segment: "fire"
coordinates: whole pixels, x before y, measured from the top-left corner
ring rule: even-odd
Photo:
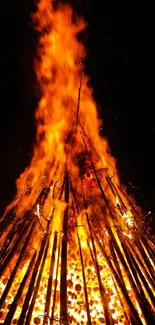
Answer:
[[[83,44],[79,42],[78,35],[87,26],[82,18],[74,17],[70,6],[55,3],[50,0],[40,0],[37,5],[36,13],[32,16],[35,27],[41,35],[35,62],[35,69],[40,86],[41,96],[36,113],[37,128],[36,143],[30,166],[26,168],[17,181],[17,194],[14,200],[7,208],[1,220],[0,267],[0,309],[0,320],[4,325],[15,324],[21,325],[40,324],[110,325],[117,324],[129,325],[136,324],[146,324],[150,325],[155,316],[154,301],[154,241],[148,240],[147,234],[139,231],[141,213],[134,207],[134,203],[120,185],[119,177],[116,168],[114,158],[108,154],[109,150],[107,141],[99,136],[99,130],[101,123],[97,116],[97,109],[93,97],[93,91],[88,85],[89,78],[84,72],[83,64],[86,54]]]

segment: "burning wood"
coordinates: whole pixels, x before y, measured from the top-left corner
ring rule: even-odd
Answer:
[[[34,24],[40,34],[40,42],[37,55],[39,59],[36,63],[36,72],[42,92],[42,97],[36,112],[37,128],[37,138],[33,156],[30,165],[17,180],[17,194],[14,200],[7,208],[5,213],[0,220],[1,241],[0,246],[0,324],[9,325],[31,325],[35,324],[48,325],[67,325],[71,324],[80,325],[112,325],[116,324],[129,325],[149,325],[155,323],[155,241],[141,226],[141,215],[126,191],[122,190],[113,157],[108,154],[109,150],[107,142],[99,136],[100,122],[97,118],[97,111],[92,95],[92,91],[88,86],[88,78],[84,72],[83,62],[80,57],[85,58],[85,51],[82,44],[78,42],[77,34],[87,26],[82,19],[73,20],[71,7],[60,4],[53,7],[51,0],[39,0],[37,10],[33,17]]]

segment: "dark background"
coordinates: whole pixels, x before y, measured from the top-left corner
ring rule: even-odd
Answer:
[[[154,152],[155,131],[154,110],[154,54],[153,50],[154,44],[154,5],[148,2],[136,8],[126,1],[122,2],[107,0],[70,0],[78,14],[82,14],[88,22],[89,27],[82,37],[87,49],[86,71],[91,77],[91,84],[94,89],[94,96],[98,106],[99,114],[103,119],[103,133],[108,139],[112,154],[117,158],[117,166],[123,183],[127,186],[129,193],[133,194],[146,213],[150,210],[152,211],[152,229],[155,230],[155,174],[154,167],[155,163]],[[35,9],[34,0],[1,0],[0,30],[1,58],[0,62],[1,68],[1,89],[0,134],[1,149],[0,154],[0,212],[2,213],[5,206],[13,196],[15,192],[15,181],[30,161],[35,135],[35,127],[34,112],[39,96],[33,65],[38,38],[37,34],[33,29],[30,14]]]

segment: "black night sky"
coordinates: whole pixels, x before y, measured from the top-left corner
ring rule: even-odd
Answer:
[[[91,77],[91,85],[94,89],[94,97],[97,103],[100,117],[104,119],[103,128],[103,133],[108,139],[112,154],[117,158],[119,171],[123,182],[134,196],[139,204],[144,208],[145,212],[152,211],[153,226],[155,230],[155,173],[154,168],[155,164],[154,151],[155,131],[154,108],[154,56],[153,51],[154,43],[154,28],[153,5],[148,3],[136,9],[129,5],[128,1],[120,2],[109,0],[70,0],[78,14],[83,15],[88,22],[89,26],[82,37],[87,49],[86,71]],[[2,213],[6,204],[10,201],[15,192],[15,181],[30,161],[35,135],[35,127],[34,112],[39,96],[33,64],[38,39],[38,35],[33,29],[30,13],[35,10],[35,4],[33,0],[1,0],[0,39],[1,47],[1,58],[0,62],[1,68],[1,99],[0,132],[1,149],[0,166],[0,212]]]

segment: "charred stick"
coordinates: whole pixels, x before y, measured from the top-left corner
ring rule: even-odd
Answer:
[[[154,243],[150,240],[148,240],[148,243],[152,250],[152,251],[154,254],[155,256],[155,247]]]
[[[149,254],[148,249],[147,251],[148,255],[147,255],[145,250],[146,248],[146,246],[144,250],[144,245],[140,239],[137,239],[137,246],[139,251],[140,257],[136,254],[138,259],[141,266],[144,270],[144,274],[145,272],[146,276],[150,282],[152,286],[155,286],[155,272],[151,263],[148,256]],[[145,264],[146,264],[146,268],[144,268],[144,265]],[[143,260],[144,262],[144,264],[142,263]],[[142,257],[142,260],[141,259]]]
[[[5,256],[6,257],[9,252],[9,250],[14,243],[19,234],[16,233],[19,232],[20,232],[25,225],[26,227],[27,222],[24,222],[24,220],[21,220],[17,219],[14,225],[7,234],[4,240],[2,240],[1,247],[2,247],[0,253],[0,259],[3,260]]]
[[[152,240],[151,242],[151,237],[150,239],[147,235],[143,235],[143,233],[141,237],[139,237],[139,240],[142,246],[144,246],[147,251],[149,251],[149,254],[151,251],[151,256],[154,262],[155,262],[155,246],[153,242]]]
[[[153,295],[144,277],[136,262],[132,253],[127,251],[126,254],[128,255],[128,259],[130,266],[131,269],[135,279],[135,282],[140,293],[142,302],[143,302],[145,308],[148,315],[148,324],[153,323],[151,322],[155,319],[154,318],[152,315],[152,306],[154,306],[154,302],[152,300],[155,300]],[[149,301],[147,296],[146,296],[146,291],[149,296]],[[150,297],[150,292],[151,292],[151,296]],[[143,289],[145,288],[145,290]],[[151,300],[151,304],[150,303]]]
[[[28,227],[27,226],[29,225],[27,225],[20,234],[18,238],[17,236],[17,239],[14,244],[11,250],[7,256],[3,264],[1,265],[0,270],[0,277],[1,277],[9,263],[13,257],[15,252],[16,252],[17,249],[20,244],[23,237],[24,237],[25,233],[26,232]]]
[[[7,227],[9,226],[11,222],[13,222],[16,216],[15,210],[16,209],[12,208],[7,212],[8,213],[4,215],[3,214],[2,219],[0,223],[0,236],[2,232],[6,231]]]
[[[114,264],[113,262],[115,268],[116,268],[118,276],[119,276],[121,281],[122,281],[123,285],[125,286],[124,278],[123,278],[119,263],[117,257],[115,250],[113,246],[113,243],[111,239],[109,242],[109,243],[111,255],[114,262]],[[124,311],[124,313],[128,321],[129,322],[128,316],[131,319],[130,315],[127,316],[124,305],[123,304],[121,300],[121,299],[120,297],[120,302]],[[117,287],[117,286],[113,277],[114,276],[112,276],[115,287],[117,291],[119,297],[119,293]]]
[[[116,218],[112,211],[108,200],[105,194],[99,179],[96,171],[95,167],[91,158],[91,156],[87,147],[87,145],[85,141],[84,137],[82,134],[82,139],[86,148],[87,152],[92,168],[93,171],[98,185],[102,196],[106,206],[108,208],[110,216],[111,216],[112,220],[115,220]]]
[[[47,289],[45,305],[44,315],[43,325],[46,324],[48,324],[48,321],[47,316],[49,315],[50,305],[52,289],[53,276],[53,272],[55,263],[55,257],[57,245],[57,234],[55,231],[54,236],[54,238],[52,252],[51,260],[50,265],[49,276]]]
[[[50,185],[49,183],[48,187],[45,188],[43,195],[41,199],[41,205],[44,206],[46,200],[50,192],[50,189],[53,184],[53,180],[51,180]],[[58,165],[56,169],[57,171]],[[56,173],[56,170],[55,172],[54,174]],[[53,174],[53,178],[54,176]]]
[[[83,68],[83,63],[82,59],[80,60],[81,64],[80,79],[80,84],[78,92],[78,101],[77,105],[76,120],[76,124],[78,124],[79,115],[80,105],[80,96],[81,92],[82,82]]]
[[[101,296],[104,313],[105,317],[106,325],[111,325],[112,323],[112,318],[109,312],[108,305],[107,300],[106,302],[105,290],[102,283],[100,275],[99,267],[97,259],[96,248],[94,243],[94,239],[92,233],[91,226],[87,212],[86,213],[86,218],[89,230],[91,242],[93,250],[92,252],[89,242],[87,241],[90,252],[93,260],[97,275],[99,287],[100,292]],[[87,207],[87,206],[85,198],[84,190],[83,186],[82,179],[81,180],[82,189],[83,199],[85,210]]]
[[[119,193],[118,192],[117,188],[116,187],[113,183],[110,177],[109,177],[107,174],[106,179],[111,189],[113,194],[114,194],[115,198],[117,196],[118,197],[120,202],[121,202],[121,204],[126,212],[127,209]]]
[[[78,205],[77,200],[74,189],[73,188],[72,182],[70,178],[69,177],[71,191],[73,195],[73,197],[75,204],[77,212],[79,213],[79,209]]]
[[[32,267],[34,263],[36,255],[36,251],[33,255],[28,267],[28,268],[21,283],[19,288],[15,296],[13,303],[12,303],[8,313],[4,322],[4,325],[10,325],[12,321],[12,319],[14,315],[15,311],[17,307],[18,302],[21,296],[27,280],[32,269]]]
[[[84,264],[82,252],[80,241],[78,233],[77,234],[78,242],[79,246],[79,250],[81,263],[82,269],[83,282],[84,288],[85,299],[86,307],[87,317],[88,321],[87,324],[90,325],[92,324],[91,319],[89,307],[88,295],[87,290],[86,279],[85,277]]]
[[[112,185],[113,185],[113,184],[110,177],[109,176],[108,174],[106,177],[106,178],[108,185],[109,185],[114,197],[116,198],[116,194],[117,194],[115,190]]]
[[[43,255],[42,261],[39,272],[37,280],[35,286],[32,299],[28,311],[26,318],[25,325],[29,325],[31,321],[33,309],[35,304],[36,297],[39,289],[41,279],[44,267],[48,249],[49,241],[47,240],[45,248]]]
[[[31,278],[29,285],[29,286],[25,299],[20,316],[18,323],[18,325],[23,325],[25,320],[26,313],[27,313],[30,302],[34,291],[34,287],[35,285],[36,279],[38,272],[39,266],[42,260],[45,248],[47,243],[48,235],[46,232],[44,235],[44,237],[41,243],[41,247],[35,264]]]
[[[88,248],[89,246],[90,253],[92,260],[93,261],[97,276],[99,288],[100,293],[102,302],[103,310],[105,318],[105,325],[111,325],[112,321],[112,318],[109,311],[108,304],[106,300],[105,291],[105,289],[102,283],[100,274],[99,267],[96,254],[94,255],[96,256],[94,256],[88,240],[87,239]],[[95,251],[96,253],[96,248]]]
[[[18,269],[23,257],[28,245],[29,245],[29,241],[33,231],[34,223],[33,223],[29,230],[29,232],[26,238],[25,239],[23,246],[21,250],[18,258],[14,268],[11,274],[4,291],[3,292],[3,293],[0,299],[0,310],[2,306],[8,293],[14,279]]]
[[[65,177],[64,177],[62,185],[60,189],[59,198],[58,197],[59,201],[62,197],[63,191],[64,193],[65,183],[65,179],[66,181]]]
[[[54,315],[55,308],[56,298],[57,283],[58,281],[58,269],[59,265],[60,251],[61,246],[60,242],[60,238],[59,240],[58,254],[57,258],[56,271],[56,276],[54,290],[53,299],[52,310],[51,314],[50,325],[53,325]]]
[[[155,249],[153,244],[149,239],[144,236],[143,235],[141,239],[142,241],[145,245],[145,247],[149,253],[149,256],[151,260],[152,258],[152,262],[155,263]]]
[[[0,252],[0,266],[3,262],[4,264],[4,261],[9,252],[9,250],[15,241],[17,231],[16,231],[10,235],[10,232],[5,239],[4,243],[3,241],[3,246]]]
[[[141,255],[144,256],[142,255],[143,253],[145,257],[144,258],[146,263],[148,267],[149,272],[154,280],[155,278],[155,268],[151,265],[153,264],[155,264],[155,255],[152,254],[152,250],[151,250],[149,245],[145,238],[143,236],[142,240],[140,237],[139,239],[139,243],[138,248],[140,249],[141,247]],[[150,259],[151,261],[152,259],[152,264],[151,263]]]
[[[6,231],[6,237],[5,235],[3,239],[3,235],[2,237],[0,245],[1,249],[0,250],[0,258],[2,258],[3,254],[6,255],[6,252],[14,239],[15,233],[16,235],[19,220],[17,220],[14,225],[7,233]]]
[[[138,216],[138,214],[135,207],[134,206],[132,202],[129,198],[129,195],[128,197],[126,193],[120,186],[119,189],[121,192],[125,197],[129,203],[130,206],[133,211],[135,212],[136,216]]]
[[[68,175],[66,172],[65,181],[65,201],[67,204],[67,205],[64,212],[63,227],[62,245],[61,252],[61,267],[60,286],[60,316],[62,320],[63,321],[67,323],[68,319],[67,312],[67,252],[68,232],[68,212],[69,192],[69,184]]]
[[[122,274],[120,266],[118,262],[117,256],[114,248],[112,240],[110,240],[109,243],[109,245],[111,256],[113,260],[114,267],[117,273],[120,278],[120,279],[122,282],[124,286],[125,284]]]
[[[115,280],[112,274],[111,275],[115,289],[117,293],[119,300],[121,306],[126,320],[127,325],[130,325],[131,324],[130,320],[131,322],[131,318],[129,314],[128,316],[127,313],[125,309],[125,307],[122,301],[122,299],[119,292],[117,285],[115,282]]]
[[[150,283],[152,287],[155,287],[155,280],[154,282],[155,277],[155,273],[153,268],[145,251],[142,245],[140,240],[137,240],[137,245],[139,252],[140,256],[134,251],[135,256],[136,254],[136,258],[142,269],[147,279]],[[129,248],[132,249],[132,247]],[[146,267],[143,266],[146,265]],[[131,246],[130,243],[129,245]]]
[[[110,244],[110,250],[112,258],[114,262],[114,264],[113,262],[115,268],[117,269],[117,273],[120,278],[120,279],[124,286],[125,287],[126,285],[123,277],[122,274],[119,263],[117,255],[115,249],[114,249],[112,241],[110,240],[109,246]],[[113,276],[112,274],[112,276],[114,285],[120,301],[122,308],[124,312],[124,314],[126,318],[127,323],[131,324],[132,323],[133,325],[134,321],[134,320],[131,313],[128,313],[128,316],[126,310],[125,311],[126,302],[124,307],[124,305],[121,298],[118,290],[117,285],[115,282],[115,280]],[[128,312],[128,307],[127,310]]]
[[[19,234],[25,229],[25,233],[26,232],[30,224],[31,219],[32,220],[32,216],[30,219],[29,212],[28,214],[27,212],[26,217],[25,219],[24,216],[20,219],[18,218],[13,227],[8,233],[2,245],[3,245],[3,249],[1,251],[1,262],[0,264],[4,263],[6,259],[10,252],[10,251],[18,238]]]
[[[137,301],[138,301],[140,307],[147,324],[147,314],[144,306],[141,300],[141,297],[138,291],[134,281],[133,280],[132,273],[130,271],[126,262],[127,259],[128,262],[128,259],[123,248],[123,241],[122,244],[123,254],[122,253],[119,248],[117,243],[115,239],[114,244],[114,246],[121,262],[121,263],[123,266],[127,277],[132,289]],[[117,233],[117,234],[119,238],[119,233]],[[125,258],[123,257],[125,256]],[[126,260],[124,259],[126,258]],[[124,254],[124,256],[123,255]]]
[[[138,260],[135,251],[134,253],[131,246],[128,242],[128,246],[129,248],[130,254],[128,254],[132,260],[137,273],[135,274],[138,274],[141,279],[142,282],[150,298],[150,301],[151,299],[153,305],[155,306],[155,298],[146,280],[148,280],[149,284],[150,282],[150,280],[148,278],[144,268],[143,268],[141,264],[139,267],[139,258]],[[123,248],[127,251],[125,247]],[[144,273],[144,275],[143,275],[143,271]],[[145,280],[145,277],[147,277],[146,278]],[[144,277],[144,276],[145,275],[146,276]]]
[[[142,325],[142,322],[129,296],[125,284],[124,286],[120,279],[111,262],[107,254],[103,248],[95,232],[93,230],[93,235],[100,249],[101,253],[102,253],[113,276],[123,295],[127,305],[130,311],[130,315],[134,320],[134,322],[132,322],[132,325],[134,324],[138,325]]]

